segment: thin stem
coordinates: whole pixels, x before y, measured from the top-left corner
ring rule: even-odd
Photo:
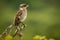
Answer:
[[[10,27],[9,25],[1,35],[2,38],[6,37],[11,31],[11,30],[13,26],[14,25],[10,25]]]

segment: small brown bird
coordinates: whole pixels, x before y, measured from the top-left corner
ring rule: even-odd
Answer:
[[[24,4],[20,4],[19,9],[19,10],[16,15],[14,21],[15,26],[17,26],[26,19],[27,15],[27,9],[28,5]]]

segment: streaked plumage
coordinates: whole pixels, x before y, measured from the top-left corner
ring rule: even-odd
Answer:
[[[16,16],[14,20],[15,20],[14,23],[15,25],[19,25],[21,21],[22,22],[26,19],[27,15],[27,5],[23,4],[21,4],[19,10],[16,15]]]

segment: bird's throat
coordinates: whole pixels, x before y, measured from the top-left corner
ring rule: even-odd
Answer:
[[[23,8],[20,8],[20,10],[23,10]]]

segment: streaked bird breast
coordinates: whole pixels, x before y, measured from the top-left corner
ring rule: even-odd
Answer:
[[[23,11],[21,16],[20,17],[22,22],[26,19],[27,15],[27,11]]]

